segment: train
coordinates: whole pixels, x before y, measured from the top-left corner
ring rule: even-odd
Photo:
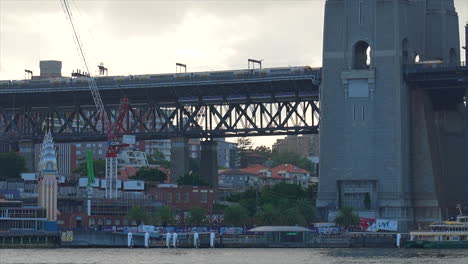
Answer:
[[[246,79],[254,77],[256,78],[285,76],[289,75],[294,76],[312,74],[316,73],[316,69],[306,66],[290,67],[238,70],[228,71],[216,71],[200,72],[182,73],[160,74],[133,75],[123,76],[104,76],[94,77],[97,85],[100,86],[127,84],[151,83],[155,82],[164,83],[168,83],[184,81],[206,81]],[[7,80],[0,80],[0,89],[19,88],[45,88],[68,87],[75,87],[88,86],[88,77],[62,77],[60,78],[43,79]],[[315,79],[320,78],[317,75]]]

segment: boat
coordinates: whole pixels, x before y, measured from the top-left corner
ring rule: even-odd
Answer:
[[[418,231],[410,232],[410,239],[404,242],[403,246],[407,248],[468,248],[468,216],[464,215],[458,215],[455,221],[441,221],[435,222],[430,225],[430,230],[426,231]]]

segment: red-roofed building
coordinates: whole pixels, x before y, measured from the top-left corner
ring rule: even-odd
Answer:
[[[225,170],[219,172],[219,193],[228,193],[241,192],[252,187],[271,186],[283,182],[293,184],[299,184],[305,188],[309,186],[310,184],[318,182],[317,178],[311,176],[311,172],[291,164],[284,164],[271,168],[265,166],[260,164],[254,164],[245,168]]]
[[[311,179],[316,177],[311,177],[311,172],[307,170],[298,167],[292,164],[282,164],[271,169],[272,177],[275,178],[280,178],[284,182],[292,184],[298,184],[304,187],[308,187],[315,180]]]
[[[282,181],[282,178],[272,174],[271,170],[267,167],[263,165],[259,164],[255,164],[251,165],[246,168],[240,169],[243,171],[257,174],[259,177],[259,182],[260,186],[270,185],[268,186],[270,186],[278,183]]]

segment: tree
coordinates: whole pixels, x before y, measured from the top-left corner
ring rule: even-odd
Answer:
[[[13,152],[9,152],[7,153],[0,153],[0,180],[17,179],[21,178],[20,177],[20,173],[26,171],[26,165],[24,157],[23,157],[17,153]]]
[[[160,208],[152,215],[152,220],[153,224],[157,226],[161,226],[165,227],[169,225],[175,224],[176,220],[175,221],[175,216],[171,208],[167,206],[164,206]]]
[[[365,194],[364,203],[366,210],[370,210],[371,206],[371,203],[370,194],[368,193]]]
[[[278,224],[280,212],[279,211],[274,205],[270,204],[266,204],[262,207],[262,211],[257,214],[257,216],[258,224],[263,225],[274,225]]]
[[[224,218],[223,223],[227,225],[236,226],[241,226],[248,223],[249,218],[247,212],[247,211],[243,206],[237,205],[232,205],[230,206],[224,210]]]
[[[292,226],[296,225],[303,226],[306,224],[305,217],[304,217],[296,206],[292,206],[286,209],[283,209],[279,215],[279,224],[281,225]]]
[[[249,165],[250,164],[248,154],[253,152],[252,145],[253,145],[252,140],[251,138],[242,137],[238,137],[236,141],[238,150],[237,155],[238,155],[237,160],[238,160],[241,167],[245,167]]]
[[[316,210],[312,200],[305,199],[301,199],[297,201],[296,202],[296,207],[299,211],[304,217],[305,223],[310,226],[315,220],[316,218]]]
[[[94,173],[96,178],[104,178],[105,176],[105,160],[99,159],[97,160],[93,160],[93,165]],[[82,161],[79,165],[73,172],[78,174],[82,177],[86,177],[88,176],[87,163],[85,160],[83,163]]]
[[[298,167],[311,171],[314,169],[314,165],[310,160],[305,157],[293,152],[278,152],[276,151],[272,153],[273,166],[277,166],[283,164],[292,164]]]
[[[177,180],[177,184],[179,185],[194,186],[209,186],[209,184],[201,179],[198,173],[188,173],[181,177]]]
[[[359,225],[360,221],[359,217],[352,206],[344,206],[339,212],[334,221],[336,223],[335,224],[343,226],[347,228]]]
[[[236,141],[238,149],[241,150],[247,150],[252,149],[252,144],[253,146],[252,140],[251,138],[243,137],[238,137]]]
[[[199,174],[200,172],[200,159],[196,159],[191,157],[189,159],[189,170],[192,174],[193,173]]]
[[[259,146],[254,149],[254,152],[265,157],[266,158],[271,158],[272,154],[272,152],[271,148],[267,147],[263,145],[261,146]]]
[[[166,160],[166,159],[164,155],[161,151],[157,150],[155,150],[152,154],[148,156],[148,162],[151,164],[158,165],[165,168],[170,168],[170,162]]]
[[[187,223],[193,226],[199,226],[203,225],[206,221],[206,214],[205,209],[198,207],[192,207],[189,212],[189,216],[187,220]]]
[[[131,179],[140,180],[150,181],[159,182],[163,182],[167,179],[167,175],[162,171],[156,168],[143,167],[138,170],[134,176],[130,177]]]
[[[128,216],[129,220],[136,221],[139,226],[141,224],[148,221],[148,216],[147,214],[141,207],[137,206],[136,207],[132,207],[128,212]]]

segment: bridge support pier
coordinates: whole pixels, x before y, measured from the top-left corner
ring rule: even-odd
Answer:
[[[31,172],[35,172],[35,145],[33,141],[31,140],[24,140],[19,142],[18,141],[19,153],[20,155],[24,157],[27,171]]]
[[[200,170],[201,176],[200,174],[201,179],[208,183],[215,188],[217,187],[218,183],[218,173],[217,150],[217,142],[213,140],[207,140],[201,142],[201,166]]]
[[[464,133],[465,131],[464,137],[465,141],[464,158],[464,166],[465,164],[464,171],[465,184],[464,187],[465,191],[464,196],[464,200],[465,206],[468,206],[468,88],[466,89],[465,90],[465,111],[464,116],[465,126]],[[466,28],[468,33],[468,25]],[[468,53],[466,54],[467,58],[468,58]],[[468,34],[467,36],[467,41],[468,39]]]
[[[189,168],[189,158],[188,139],[183,137],[176,137],[171,139],[171,180],[170,178],[171,183],[176,183],[179,178],[184,176],[188,172]]]

